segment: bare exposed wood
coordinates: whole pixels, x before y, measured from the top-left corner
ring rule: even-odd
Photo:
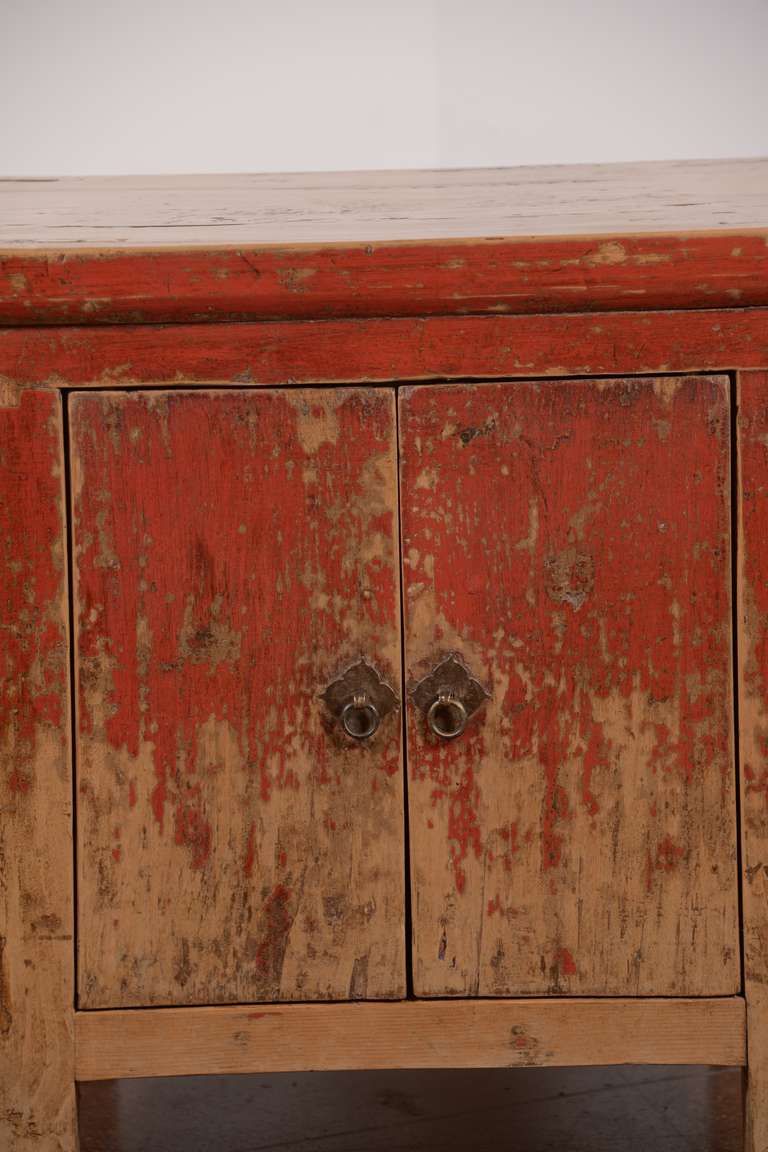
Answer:
[[[6,392],[0,414],[0,1147],[6,1152],[74,1152],[76,1144],[73,1017],[74,993],[72,794],[70,763],[63,452],[61,401],[56,394],[30,391],[15,399]]]
[[[730,160],[427,171],[380,171],[336,173],[103,177],[0,180],[0,247],[34,247],[285,244],[512,236],[588,235],[603,232],[675,232],[707,229],[768,227],[768,159]]]
[[[696,378],[414,387],[400,392],[406,672],[413,683],[454,650],[492,695],[458,740],[443,743],[432,737],[417,709],[409,709],[409,796],[416,995],[627,994],[712,995],[734,993],[740,985],[731,685],[728,381]]]
[[[748,1013],[748,1041],[747,1152],[766,1152],[768,1146],[768,586],[768,372],[740,374],[738,418],[739,498],[740,519],[738,581],[740,728],[743,896],[745,981]]]
[[[76,642],[79,694],[79,1004],[89,1007],[301,999],[388,998],[404,994],[403,813],[399,711],[388,714],[370,742],[345,737],[319,697],[330,681],[363,655],[401,696],[396,526],[395,415],[392,389],[336,391],[78,394],[71,409],[76,575]]]
[[[217,383],[260,385],[373,382],[471,377],[515,377],[705,371],[759,367],[768,362],[768,309],[737,309],[688,312],[649,312],[593,315],[482,317],[194,325],[0,330],[0,376],[22,386],[108,388],[142,384],[191,385]]]
[[[744,1063],[744,1000],[733,998],[685,1000],[557,1000],[417,1002],[222,1008],[159,1009],[76,1014],[77,1077],[80,1081],[125,1077],[358,1069],[553,1066],[653,1063],[739,1065]]]

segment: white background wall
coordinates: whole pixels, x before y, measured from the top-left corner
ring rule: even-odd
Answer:
[[[768,154],[768,0],[268,0],[0,0],[0,175],[20,175],[455,166]]]

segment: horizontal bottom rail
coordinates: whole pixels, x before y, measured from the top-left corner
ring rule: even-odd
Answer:
[[[636,1064],[701,1064],[738,1066],[745,1064],[745,1001],[740,997],[706,999],[577,999],[465,1000],[295,1004],[114,1010],[76,1013],[76,1080],[85,1081],[119,1078],[335,1070],[416,1068],[470,1068]]]

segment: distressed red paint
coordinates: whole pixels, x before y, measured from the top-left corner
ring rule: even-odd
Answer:
[[[167,770],[165,764],[155,764],[155,772],[157,779],[150,795],[150,805],[155,820],[162,832],[164,828],[164,815],[167,796],[167,788],[166,784]],[[88,731],[85,725],[88,721],[82,721],[81,726],[81,731]]]
[[[529,784],[519,795],[539,797],[538,822],[526,831],[513,870],[503,850],[497,858],[511,885],[528,876],[530,910],[556,919],[562,900],[584,899],[584,919],[598,903],[599,878],[587,879],[592,835],[622,873],[643,872],[649,850],[665,917],[678,915],[662,891],[666,869],[707,868],[706,860],[734,859],[736,829],[727,820],[712,831],[706,850],[696,839],[708,788],[720,791],[713,813],[729,810],[731,772],[728,700],[730,679],[729,610],[728,409],[723,382],[694,377],[670,383],[640,381],[485,384],[406,388],[401,395],[403,529],[408,673],[416,679],[447,647],[458,650],[494,696],[461,740],[436,748],[424,739],[421,719],[409,718],[412,826],[428,811],[445,838],[455,892],[477,936],[489,903],[480,896],[495,866],[489,836],[518,775]],[[439,887],[427,874],[435,850],[416,840],[410,852],[419,885]],[[648,916],[641,889],[623,876],[617,883],[636,923]],[[622,777],[643,772],[646,783],[632,811],[621,810]],[[422,892],[416,906],[415,940],[441,915],[441,902],[430,912]],[[490,988],[497,993],[519,989],[518,974],[510,970],[506,986],[488,960]],[[546,990],[533,972],[524,991]],[[634,739],[649,751],[635,764]]]
[[[18,406],[0,410],[0,511],[2,515],[2,603],[0,613],[0,729],[13,725],[13,755],[2,760],[2,784],[18,803],[36,786],[35,755],[42,729],[60,735],[66,714],[67,684],[66,638],[63,630],[61,606],[64,559],[61,529],[63,482],[60,466],[60,397],[54,393],[34,391],[22,394]]]
[[[73,922],[72,797],[70,754],[63,443],[61,397],[55,393],[34,390],[18,395],[6,381],[0,381],[0,1148],[72,1149],[77,1143],[73,1033],[74,981]]]
[[[270,894],[264,903],[261,914],[262,933],[255,952],[255,965],[261,973],[279,977],[283,957],[287,944],[287,938],[293,923],[294,913],[291,909],[291,891],[284,884],[278,884]]]
[[[766,807],[768,810],[768,766],[762,769],[758,777],[751,765],[747,764],[744,767],[744,775],[746,783],[745,790],[745,795],[750,796],[756,795],[761,796]]]
[[[30,780],[21,773],[18,769],[14,769],[7,778],[8,789],[10,793],[19,793],[24,794],[30,791]]]
[[[482,856],[483,846],[476,808],[479,792],[471,765],[459,774],[459,780],[455,777],[451,760],[444,747],[434,744],[423,748],[420,760],[414,763],[411,768],[415,779],[431,781],[432,785],[429,794],[430,805],[433,809],[447,804],[447,837],[449,844],[449,853],[456,891],[460,893],[464,891],[466,880],[464,864],[470,854],[478,859]],[[408,723],[412,726],[418,721],[411,710]]]
[[[547,315],[387,318],[367,320],[188,325],[161,327],[126,325],[106,328],[0,329],[0,373],[22,384],[82,385],[89,387],[188,382],[274,385],[283,383],[356,382],[473,377],[515,377],[692,371],[758,367],[768,361],[768,309],[730,309],[709,311]]]
[[[260,562],[260,538],[271,533],[275,503],[264,495],[254,504],[248,483],[232,484],[233,474],[248,473],[257,439],[277,435],[282,452],[263,465],[258,481],[263,493],[270,482],[285,513],[279,518],[287,567],[302,554],[306,534],[301,509],[324,496],[319,480],[306,484],[295,452],[291,401],[285,395],[234,393],[218,397],[212,409],[203,395],[173,395],[157,402],[145,397],[78,398],[72,417],[86,483],[77,510],[76,526],[81,538],[98,522],[104,490],[113,494],[106,511],[115,563],[106,563],[95,530],[93,544],[79,549],[80,657],[83,662],[96,658],[100,644],[106,643],[120,659],[112,677],[111,697],[118,703],[105,723],[110,744],[137,756],[150,719],[159,725],[153,736],[156,782],[150,797],[154,817],[161,827],[171,792],[175,797],[177,842],[196,841],[195,858],[202,864],[206,835],[197,807],[205,793],[202,783],[181,791],[176,740],[181,716],[186,774],[196,772],[199,718],[226,716],[236,731],[244,731],[244,749],[250,749],[262,800],[267,802],[272,789],[300,787],[281,730],[265,742],[260,732],[259,683],[246,671],[256,658],[273,662],[275,681],[289,680],[294,670],[294,652],[265,643],[262,622],[278,613],[275,573]],[[351,492],[373,443],[384,438],[384,408],[350,395],[346,409],[358,429],[345,466]],[[363,604],[374,622],[392,599],[391,574],[375,558],[365,567],[365,582],[373,594]],[[329,566],[324,579],[351,603],[355,598],[357,573],[344,570],[338,548],[329,540],[321,542]],[[263,605],[263,617],[249,611],[238,619],[239,589],[232,588],[229,557],[233,542],[238,540],[243,574],[251,573],[243,602]],[[136,646],[126,642],[142,617],[152,639],[153,667],[142,670]],[[168,602],[164,592],[141,592],[142,586],[170,589],[169,576],[190,569],[190,590]],[[189,489],[183,510],[159,497],[182,469]],[[286,631],[300,633],[304,601],[279,604]],[[207,466],[186,471],[185,458],[191,446],[206,444]],[[340,626],[326,613],[327,647],[344,650]],[[331,467],[332,443],[319,450],[318,477]],[[316,773],[323,771],[327,746],[321,741],[313,751]],[[117,446],[99,431],[102,424],[119,430]],[[298,718],[314,704],[310,695],[297,699]],[[136,532],[139,519],[153,543],[148,549]],[[81,709],[81,730],[91,732],[89,709]],[[104,606],[96,628],[89,623],[91,608]],[[139,710],[140,692],[147,692],[147,712]],[[320,562],[321,541],[317,537],[315,564]],[[239,454],[243,465],[232,469],[232,458]],[[217,650],[217,628],[224,634]],[[284,614],[295,613],[295,626]],[[146,467],[154,469],[150,485]],[[250,684],[250,699],[241,689]],[[140,516],[132,505],[140,500]]]
[[[656,855],[656,868],[662,871],[669,872],[674,870],[686,857],[687,853],[685,848],[675,844],[670,836],[665,836],[658,845]]]
[[[768,731],[760,720],[768,695],[768,538],[765,530],[768,500],[768,375],[764,371],[741,374],[739,405],[742,532],[743,536],[742,609],[749,619],[749,651],[744,653],[743,686],[757,717],[749,734],[749,747],[743,768],[744,782],[744,817],[755,839],[749,841],[748,857],[755,856],[764,851],[760,846],[768,837]],[[755,862],[748,858],[745,865]]]
[[[748,1148],[768,1148],[768,1061],[765,1056],[768,1033],[768,1002],[765,992],[768,981],[768,868],[768,659],[768,431],[768,371],[740,374],[738,382],[740,541],[738,600],[740,673],[739,684],[740,697],[742,776],[741,784],[743,957],[744,987],[747,1003],[748,1059],[749,1074],[746,1097],[746,1132]]]
[[[726,235],[705,234],[506,239],[256,248],[86,252],[61,250],[0,254],[0,324],[208,321],[212,319],[278,318],[463,313],[490,311],[544,312],[569,310],[576,299],[589,310],[718,306],[737,300],[745,305],[768,304],[766,244],[763,235],[733,232]]]
[[[212,832],[210,823],[206,820],[201,807],[202,795],[200,787],[197,785],[187,789],[183,799],[177,802],[175,812],[175,844],[189,848],[192,868],[202,868],[210,861],[212,845]]]
[[[473,767],[468,767],[458,786],[451,795],[448,820],[448,839],[456,886],[456,890],[460,893],[464,891],[466,876],[463,866],[465,860],[471,851],[479,859],[482,852],[481,832],[476,807],[479,791],[475,783]]]
[[[379,461],[392,459],[394,416],[392,391],[360,389],[333,394],[264,391],[79,394],[72,399],[71,426],[77,473],[74,512],[81,775],[94,789],[86,810],[95,817],[79,829],[82,864],[100,843],[99,800],[123,757],[130,757],[122,816],[136,830],[149,818],[182,867],[214,877],[228,914],[240,917],[232,933],[252,934],[254,923],[274,920],[263,886],[266,878],[292,878],[287,849],[265,850],[282,819],[293,857],[331,849],[307,846],[283,804],[274,823],[269,815],[278,794],[303,794],[302,813],[322,789],[339,868],[351,853],[356,822],[349,812],[371,795],[353,790],[358,773],[398,776],[400,752],[397,726],[367,757],[361,748],[341,770],[337,733],[325,729],[319,689],[364,651],[395,684],[394,668],[381,665],[382,642],[390,643],[398,613],[394,555],[381,550],[395,535],[394,485],[380,493]],[[118,901],[130,898],[131,875],[140,876],[146,847],[123,854]],[[254,965],[268,982],[251,988],[251,996],[276,996],[280,977],[271,960]],[[381,801],[389,811],[398,789],[385,788]],[[264,943],[260,955],[280,954]],[[242,877],[253,882],[240,893]]]
[[[588,732],[583,760],[581,787],[581,800],[590,816],[597,816],[600,810],[599,802],[592,790],[592,779],[593,773],[597,768],[606,766],[611,748],[611,743],[605,739],[601,726],[594,722]]]
[[[558,950],[556,956],[556,967],[561,974],[567,976],[575,976],[578,972],[577,966],[572,954],[568,949],[563,947]]]
[[[500,829],[500,835],[505,844],[505,848],[501,856],[503,866],[506,871],[510,871],[513,866],[515,858],[520,851],[519,834],[519,821],[513,821]]]

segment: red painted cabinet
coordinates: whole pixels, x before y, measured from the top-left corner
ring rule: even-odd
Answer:
[[[728,394],[723,378],[431,386],[400,389],[398,446],[394,389],[78,393],[70,399],[78,700],[79,995],[81,1007],[395,997],[406,990],[405,886],[411,884],[414,991],[422,996],[570,994],[725,995],[739,984],[734,771],[732,759]],[[410,833],[407,846],[401,761],[401,660],[398,516],[402,531]],[[370,714],[371,688],[352,684],[361,659],[367,675],[383,679],[391,698]]]
[[[76,1080],[325,1069],[640,1063],[748,1065],[747,1148],[768,1152],[768,547],[768,161],[753,160],[544,170],[0,182],[0,1148],[30,1152],[75,1152]]]

